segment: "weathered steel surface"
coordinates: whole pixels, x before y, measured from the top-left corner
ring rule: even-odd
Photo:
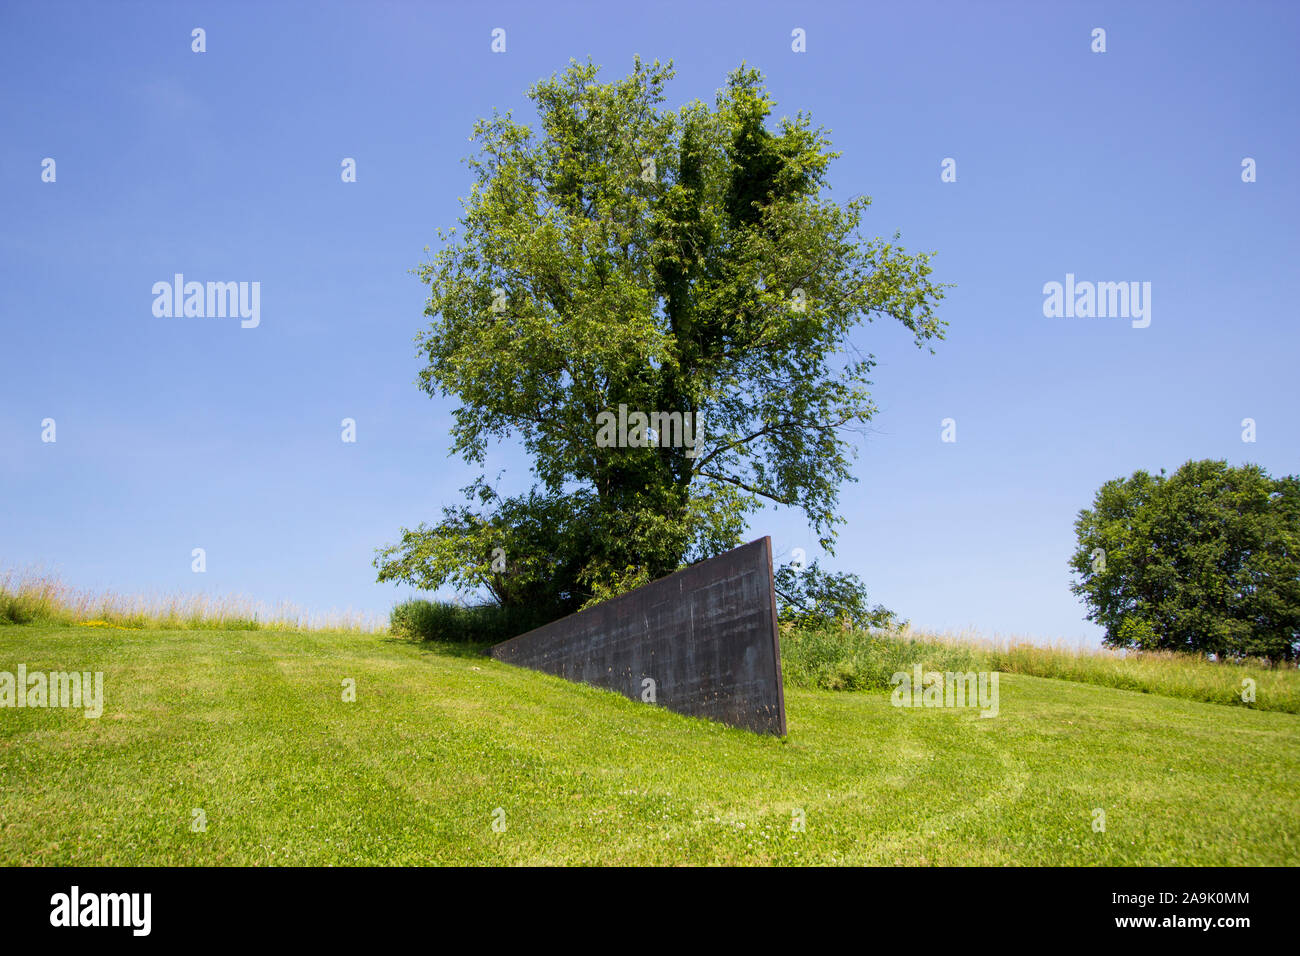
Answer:
[[[681,713],[709,718],[758,732],[786,734],[770,538],[765,537],[595,606],[493,646],[489,653],[497,659],[621,693],[636,700],[644,700],[645,679],[654,680],[655,703]]]

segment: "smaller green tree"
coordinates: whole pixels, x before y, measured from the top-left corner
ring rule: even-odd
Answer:
[[[899,623],[896,615],[881,605],[870,605],[865,584],[854,574],[824,572],[816,560],[803,569],[787,563],[775,572],[774,581],[781,621],[800,629],[814,630],[839,626],[854,629],[895,627]]]
[[[1071,588],[1089,607],[1088,618],[1107,628],[1104,643],[1114,647],[1178,650],[1233,658],[1258,656],[1275,662],[1296,660],[1300,645],[1300,477],[1273,478],[1257,465],[1230,468],[1225,460],[1188,461],[1172,475],[1135,472],[1130,478],[1110,480],[1097,491],[1092,508],[1081,511],[1075,524],[1078,546],[1069,563],[1077,578]]]

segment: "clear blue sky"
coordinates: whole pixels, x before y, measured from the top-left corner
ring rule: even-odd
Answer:
[[[868,325],[855,341],[880,359],[874,395],[881,409],[845,494],[846,523],[832,567],[859,572],[875,598],[924,626],[1095,642],[1100,636],[1068,589],[1073,517],[1105,479],[1209,456],[1260,463],[1276,475],[1297,469],[1298,133],[1296,118],[1300,4],[1089,3],[785,4],[5,3],[0,9],[0,564],[46,564],[74,586],[132,592],[190,590],[383,613],[408,590],[374,583],[373,549],[453,501],[477,472],[447,456],[450,402],[430,400],[414,386],[425,289],[411,273],[438,226],[455,223],[471,124],[496,107],[527,115],[526,86],[589,55],[612,77],[629,71],[634,54],[676,62],[672,104],[711,97],[742,59],[763,70],[782,113],[808,109],[843,153],[831,176],[836,196],[872,195],[871,233],[936,252],[936,277],[955,284],[941,311],[951,330],[934,357],[913,348],[900,326]],[[242,330],[237,319],[155,318],[152,285],[180,271],[191,279],[261,282],[261,326]],[[1044,318],[1043,283],[1078,280],[1151,282],[1151,326],[1137,330],[1124,318]],[[764,511],[752,535],[772,534],[778,554],[816,543],[797,515]],[[523,479],[528,462],[504,447],[488,463]],[[357,183],[340,182],[342,158],[357,159]],[[191,573],[192,548],[206,548],[207,574]],[[357,443],[340,441],[342,418],[357,420]],[[1092,28],[1106,29],[1107,53],[1090,51]],[[490,52],[492,28],[506,29],[506,53]],[[206,29],[207,53],[191,52],[192,28]],[[1242,183],[1242,158],[1256,159],[1258,182]],[[939,181],[943,158],[956,159],[957,182]],[[957,442],[941,442],[941,420],[956,419]],[[791,52],[793,28],[806,30],[807,53]],[[41,442],[42,419],[57,421],[57,442]],[[1257,420],[1257,442],[1241,441],[1244,417]],[[56,182],[41,182],[43,158],[56,159]]]

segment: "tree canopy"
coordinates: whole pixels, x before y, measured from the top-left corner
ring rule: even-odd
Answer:
[[[801,509],[824,548],[833,553],[841,485],[852,480],[853,435],[875,412],[868,388],[874,358],[850,340],[855,328],[880,316],[902,322],[919,346],[943,337],[944,325],[934,314],[943,289],[930,280],[929,257],[859,233],[870,199],[830,200],[827,172],[834,157],[827,134],[802,113],[770,123],[774,104],[757,71],[741,64],[710,106],[698,100],[674,110],[664,106],[672,67],[637,62],[629,76],[599,83],[597,66],[580,62],[530,88],[536,129],[499,113],[474,125],[471,185],[458,226],[438,233],[441,245],[418,272],[431,291],[425,314],[434,321],[416,340],[426,363],[419,381],[428,394],[456,397],[451,452],[481,465],[490,441],[517,440],[532,460],[535,483],[529,494],[505,499],[482,477],[467,489],[468,504],[446,508],[441,523],[407,529],[375,558],[380,580],[486,588],[502,603],[548,601],[565,611],[611,595],[738,544],[749,516],[769,503]],[[636,412],[677,414],[695,427],[691,444],[633,419]],[[597,441],[598,428],[629,409],[626,441]]]
[[[1273,478],[1257,465],[1232,468],[1223,460],[1189,461],[1169,476],[1138,471],[1128,478],[1109,481],[1098,490],[1092,508],[1081,511],[1075,524],[1078,546],[1069,563],[1078,577],[1072,588],[1089,606],[1088,618],[1106,627],[1105,644],[1116,647],[1177,650],[1227,657],[1260,657],[1278,661],[1295,661],[1300,643],[1300,477]]]

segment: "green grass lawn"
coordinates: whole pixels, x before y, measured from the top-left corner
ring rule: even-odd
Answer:
[[[99,720],[58,709],[0,709],[0,864],[641,864],[838,863],[861,864],[1300,864],[1300,717],[1017,674],[1003,674],[999,717],[982,720],[976,711],[892,708],[887,691],[839,692],[787,688],[789,737],[782,741],[683,716],[452,649],[419,645],[377,634],[11,626],[0,628],[0,669],[104,671],[105,709]],[[344,678],[356,680],[356,702],[342,701]],[[1106,832],[1093,832],[1093,808],[1106,812]],[[206,833],[190,829],[195,808],[206,814]],[[791,829],[796,807],[805,814],[806,830]],[[492,829],[496,808],[504,810],[504,832]]]

